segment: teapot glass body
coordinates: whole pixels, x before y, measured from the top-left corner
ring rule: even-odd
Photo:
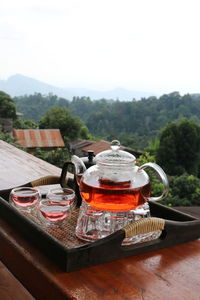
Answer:
[[[168,182],[167,177],[163,170],[157,164],[149,162],[139,167],[135,165],[136,159],[133,155],[120,149],[120,143],[116,140],[111,143],[111,150],[104,151],[98,154],[95,158],[96,164],[86,169],[82,161],[77,157],[73,156],[72,160],[75,166],[77,181],[82,199],[89,205],[95,209],[106,211],[124,211],[133,210],[143,205],[147,200],[158,200],[162,199],[167,195],[168,189]],[[148,174],[143,170],[146,168],[152,168],[157,174],[163,185],[163,189],[162,194],[158,197],[151,197],[151,186]]]
[[[135,164],[136,160],[133,155],[125,151],[120,150],[118,141],[111,142],[111,150],[104,151],[98,154],[95,158],[96,165],[86,168],[82,160],[76,156],[72,156],[72,162],[75,166],[76,182],[83,200],[80,209],[79,216],[77,221],[76,232],[77,237],[83,240],[92,241],[100,239],[109,235],[134,221],[151,216],[148,204],[148,200],[158,200],[162,199],[167,195],[168,189],[168,182],[167,177],[163,170],[156,163],[146,163],[139,167]],[[151,184],[149,176],[146,172],[145,168],[152,168],[160,180],[163,187],[162,193],[157,197],[151,197]],[[157,237],[161,234],[153,232],[123,240],[123,244],[130,244],[147,239],[152,235]]]
[[[97,163],[97,165],[95,165],[86,170],[82,177],[80,184],[80,192],[83,200],[89,205],[97,209],[105,211],[126,211],[130,210],[135,209],[143,205],[150,197],[150,182],[149,177],[145,171],[132,164],[133,165],[116,165],[112,166],[108,165],[102,165]]]

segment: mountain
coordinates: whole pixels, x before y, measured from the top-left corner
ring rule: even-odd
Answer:
[[[46,94],[51,93],[55,94],[60,97],[71,98],[73,97],[73,95],[61,88],[56,87],[48,84],[29,77],[24,76],[19,74],[17,74],[10,77],[6,80],[5,81],[1,80],[0,83],[0,90],[1,90],[7,93],[12,97],[17,96],[22,96],[26,94],[28,95],[36,93]]]
[[[40,93],[46,95],[50,93],[57,95],[58,97],[62,97],[72,101],[73,96],[77,96],[81,97],[84,96],[89,97],[93,100],[102,98],[115,100],[118,99],[122,101],[125,100],[125,101],[132,100],[134,97],[137,101],[143,97],[148,98],[146,97],[154,96],[154,93],[150,93],[138,91],[132,91],[121,88],[117,88],[112,90],[106,91],[99,91],[80,88],[62,88],[51,85],[43,82],[20,74],[17,74],[10,77],[6,80],[0,80],[0,90],[1,90],[7,93],[12,97],[17,96],[30,95],[36,93]]]

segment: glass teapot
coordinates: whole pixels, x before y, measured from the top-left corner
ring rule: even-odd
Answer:
[[[126,151],[120,150],[120,145],[119,141],[115,140],[111,142],[111,150],[107,150],[99,153],[95,158],[96,164],[86,169],[82,160],[76,156],[72,156],[72,161],[75,166],[77,181],[82,199],[85,203],[97,210],[119,212],[134,210],[142,206],[149,200],[157,201],[162,199],[168,194],[168,179],[161,167],[154,163],[149,162],[144,164],[140,167],[136,166],[136,160],[135,156]],[[157,197],[151,197],[151,185],[149,177],[144,169],[148,167],[154,169],[163,184],[163,190],[161,195]]]

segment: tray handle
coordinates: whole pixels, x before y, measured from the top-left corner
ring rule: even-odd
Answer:
[[[35,187],[44,185],[59,184],[60,182],[60,177],[58,176],[53,176],[49,175],[38,179],[24,184],[17,187]],[[0,190],[0,196],[8,200],[9,196],[10,193],[13,188],[17,188],[15,187],[7,189],[3,190]]]
[[[142,218],[138,220],[131,223],[123,228],[123,229],[125,232],[125,236],[126,238],[130,238],[136,235],[143,234],[156,231],[159,230],[164,230],[165,224],[165,220],[160,218],[152,217],[148,218]]]
[[[69,175],[68,173],[68,169],[69,165],[74,165],[70,162],[66,162],[63,167],[62,169],[61,176],[48,175],[24,184],[19,186],[16,186],[8,189],[0,190],[0,196],[6,199],[8,199],[10,193],[13,188],[20,187],[35,187],[45,185],[60,184],[61,186],[61,187],[65,188],[67,187],[74,188],[74,183],[73,174]]]
[[[30,182],[30,185],[33,187],[45,185],[58,184],[60,183],[60,177],[58,176],[53,176],[50,175],[43,177],[36,180]]]

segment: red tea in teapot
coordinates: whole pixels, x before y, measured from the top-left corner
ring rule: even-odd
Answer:
[[[108,211],[126,211],[135,209],[143,205],[147,201],[146,199],[150,197],[150,183],[145,184],[144,186],[138,187],[134,187],[130,181],[119,183],[121,182],[115,182],[107,180],[101,180],[94,182],[94,178],[92,181],[86,184],[82,180],[80,183],[80,189],[81,195],[84,201],[91,206],[97,209]]]

